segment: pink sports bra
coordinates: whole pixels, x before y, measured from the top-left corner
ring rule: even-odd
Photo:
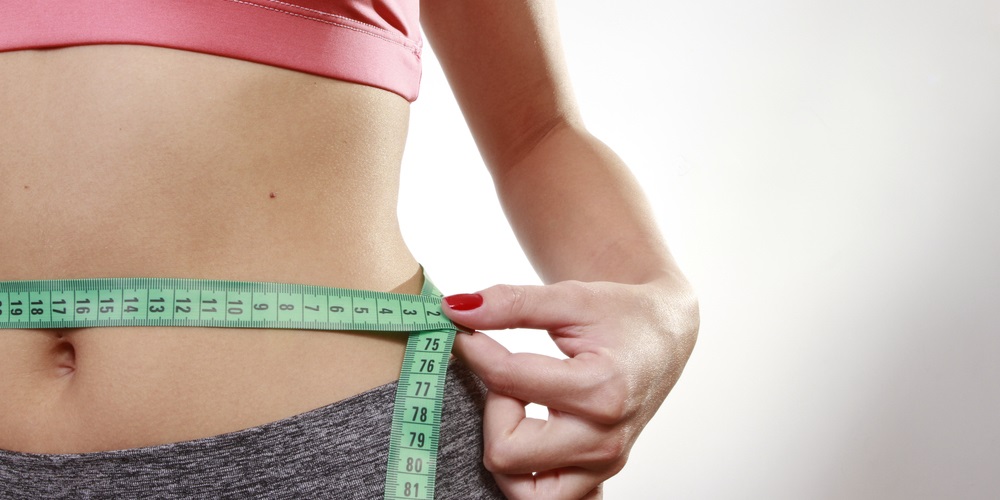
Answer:
[[[395,92],[411,102],[417,98],[421,73],[421,43],[418,0],[16,0],[0,2],[0,51],[49,48],[96,44],[131,44],[150,45],[206,53],[265,64],[376,87]]]

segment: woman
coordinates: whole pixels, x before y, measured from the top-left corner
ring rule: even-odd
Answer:
[[[399,234],[395,198],[410,102],[418,91],[420,46],[416,2],[299,0],[148,2],[72,0],[55,13],[32,5],[5,6],[6,26],[0,42],[0,177],[0,227],[4,227],[0,280],[29,280],[104,277],[167,277],[295,283],[416,294],[423,286],[422,271]],[[599,484],[622,468],[631,445],[680,374],[697,332],[697,307],[688,285],[663,244],[638,188],[619,158],[584,130],[563,69],[551,1],[425,0],[419,8],[420,21],[452,84],[522,246],[549,287],[501,286],[445,299],[445,312],[460,324],[481,330],[517,326],[548,329],[571,360],[509,355],[483,334],[459,335],[455,353],[486,383],[485,456],[477,444],[448,448],[448,442],[475,443],[478,393],[462,365],[452,366],[444,415],[438,497],[497,496],[483,463],[509,498],[600,496]],[[381,495],[388,411],[405,344],[400,336],[280,330],[125,327],[102,329],[0,331],[0,471],[10,494],[212,496],[365,497]],[[523,419],[523,401],[536,401],[551,408],[548,424]]]

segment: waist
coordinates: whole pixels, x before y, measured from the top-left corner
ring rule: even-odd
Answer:
[[[121,327],[68,329],[0,330],[0,436],[0,449],[37,453],[73,453],[132,448],[196,439],[230,432],[284,418],[328,404],[393,380],[398,376],[406,334],[371,334],[309,330],[243,330],[220,328]],[[392,291],[417,294],[423,282],[419,273]],[[7,293],[6,315],[11,317],[15,292]]]
[[[39,453],[71,453],[142,447],[206,437],[259,425],[320,407],[397,379],[405,345],[405,335],[292,330],[154,327],[118,327],[62,330],[0,330],[0,449]],[[270,226],[246,223],[245,230],[220,235],[175,223],[167,230],[136,237],[128,223],[103,232],[81,222],[76,238],[43,231],[33,233],[23,227],[0,242],[0,275],[4,280],[112,277],[166,277],[266,281],[419,294],[422,282],[420,268],[395,232],[361,231],[339,243],[324,232],[299,227],[294,220],[273,219]]]

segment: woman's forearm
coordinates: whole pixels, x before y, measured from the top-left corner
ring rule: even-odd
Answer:
[[[681,374],[696,340],[699,321],[697,299],[667,250],[636,180],[616,155],[582,128],[565,122],[545,134],[516,161],[506,164],[486,154],[502,204],[518,239],[547,286],[496,285],[480,291],[474,308],[447,303],[446,314],[455,321],[474,329],[530,328],[546,330],[567,359],[559,359],[527,353],[512,353],[485,334],[461,335],[455,341],[456,351],[489,388],[484,421],[484,461],[508,498],[601,498],[600,483],[621,470],[640,431],[653,416]],[[548,420],[526,418],[525,401],[549,407]]]
[[[607,281],[637,284],[662,279],[684,280],[668,250],[657,227],[644,193],[622,160],[609,148],[579,125],[562,122],[548,133],[521,159],[507,167],[491,169],[499,199],[518,239],[538,273],[546,283],[566,280]]]

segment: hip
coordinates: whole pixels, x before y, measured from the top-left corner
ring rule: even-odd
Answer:
[[[381,498],[385,481],[392,405],[395,383],[385,384],[339,402],[259,426],[220,435],[166,445],[96,453],[52,455],[26,454],[0,450],[0,498],[113,498],[141,494],[155,498],[224,498],[252,496],[258,498]],[[438,458],[436,498],[503,498],[482,461],[482,417],[485,389],[465,367],[455,361],[449,370],[444,392],[444,409]]]

